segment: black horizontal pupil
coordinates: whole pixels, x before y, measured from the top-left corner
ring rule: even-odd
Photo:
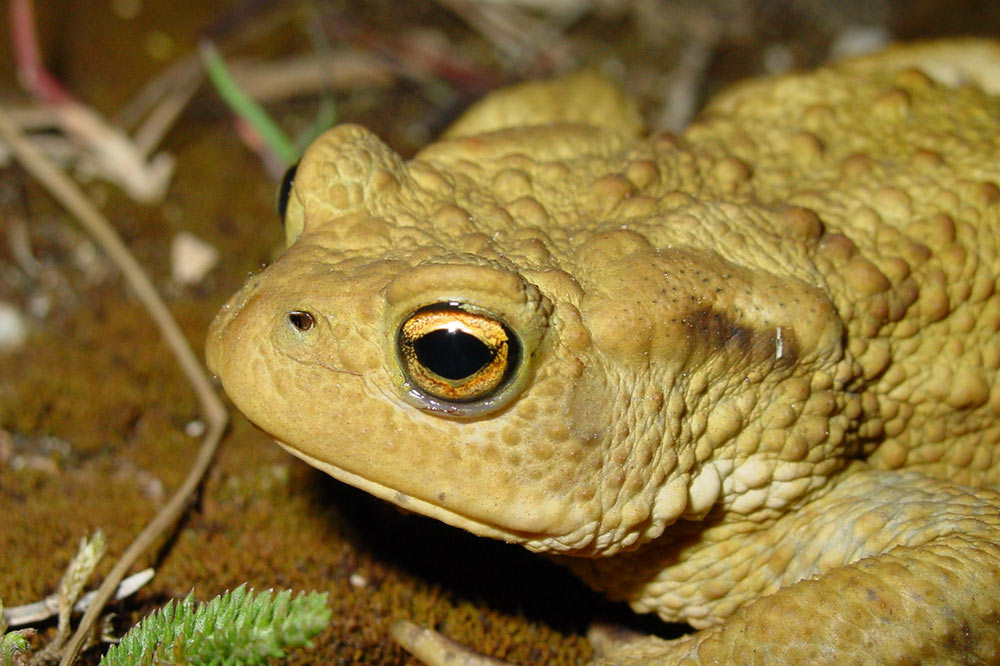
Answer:
[[[306,331],[312,328],[314,324],[314,319],[310,312],[303,311],[293,311],[288,314],[288,321],[297,329],[301,331]]]
[[[494,354],[486,345],[474,336],[464,332],[455,330],[439,329],[423,335],[414,342],[414,350],[419,361],[424,367],[441,377],[452,380],[458,380],[470,377],[492,361]]]

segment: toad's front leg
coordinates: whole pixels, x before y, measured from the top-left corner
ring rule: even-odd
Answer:
[[[896,663],[905,664],[1000,663],[1000,494],[987,490],[976,490],[912,473],[862,471],[848,475],[828,494],[753,536],[765,557],[755,558],[755,566],[775,581],[717,625],[672,642],[652,637],[623,636],[613,631],[592,632],[597,664],[749,664]],[[393,630],[398,640],[430,665],[493,666],[503,663],[470,651],[438,635],[406,623]],[[709,559],[712,547],[704,548],[704,558]],[[734,551],[746,557],[748,549]]]
[[[859,463],[823,496],[756,533],[742,535],[737,549],[722,541],[706,547],[686,564],[688,573],[702,566],[718,571],[721,559],[726,571],[751,571],[746,577],[759,592],[715,625],[676,641],[639,641],[610,652],[603,664],[633,664],[716,663],[725,664],[789,664],[850,663],[869,664],[1000,663],[1000,493],[978,490],[912,473],[866,470]],[[748,588],[736,581],[730,594],[748,597]],[[670,565],[659,578],[660,589],[668,589]],[[750,559],[750,569],[739,567]]]

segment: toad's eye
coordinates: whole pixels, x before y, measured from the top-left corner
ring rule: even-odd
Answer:
[[[315,322],[315,318],[310,312],[302,310],[295,310],[288,313],[287,318],[288,322],[298,330],[302,332],[306,332],[313,328]]]
[[[504,386],[515,373],[521,360],[521,347],[516,337],[508,327],[495,317],[461,309],[456,303],[441,303],[417,309],[404,321],[397,334],[397,350],[409,384],[430,397],[454,403],[467,403],[489,398]]]
[[[276,204],[277,212],[284,221],[287,210],[289,199],[299,163],[297,162],[288,168],[284,175],[277,193]]]

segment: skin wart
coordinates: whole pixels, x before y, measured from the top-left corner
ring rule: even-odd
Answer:
[[[989,662],[1000,658],[1000,298],[1000,265],[1000,45],[968,40],[903,47],[807,73],[744,83],[718,96],[682,135],[645,134],[635,106],[612,84],[592,72],[498,91],[475,106],[439,140],[406,163],[366,129],[346,124],[317,139],[296,170],[285,213],[288,249],[226,304],[209,331],[207,359],[237,406],[288,450],[344,482],[455,526],[552,555],[606,595],[697,630],[682,639],[630,638],[594,631],[598,663],[843,663]],[[427,663],[485,663],[434,633],[403,622],[393,633]]]

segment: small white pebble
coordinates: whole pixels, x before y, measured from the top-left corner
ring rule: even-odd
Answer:
[[[171,248],[171,268],[173,281],[181,286],[199,283],[218,262],[221,256],[217,249],[188,232],[181,232],[173,237]]]
[[[349,577],[349,583],[355,588],[363,588],[367,586],[368,582],[365,577],[358,573],[352,573]]]
[[[796,64],[794,55],[789,47],[784,44],[777,43],[769,45],[764,51],[763,56],[763,63],[765,71],[769,74],[781,74],[790,71]]]
[[[152,474],[143,470],[138,470],[134,478],[142,494],[156,506],[162,505],[165,502],[166,494],[163,482]]]
[[[15,471],[27,470],[36,471],[49,474],[57,474],[59,470],[57,463],[49,457],[31,454],[33,455],[14,455],[9,462],[9,468]]]
[[[32,316],[38,319],[43,319],[48,316],[52,308],[52,298],[47,294],[39,293],[30,296],[27,303],[27,310]]]
[[[0,353],[6,353],[11,352],[23,346],[27,338],[28,326],[25,318],[22,312],[12,304],[0,301]]]
[[[880,50],[889,43],[891,36],[887,30],[881,26],[863,25],[852,25],[841,30],[834,39],[830,46],[828,55],[831,60],[870,53]]]
[[[110,262],[99,253],[95,245],[88,240],[84,239],[74,245],[71,256],[74,266],[82,272],[88,283],[95,284],[100,282],[109,274]]]
[[[190,437],[195,438],[202,436],[206,429],[205,423],[203,421],[196,419],[186,424],[184,430],[185,434]]]

